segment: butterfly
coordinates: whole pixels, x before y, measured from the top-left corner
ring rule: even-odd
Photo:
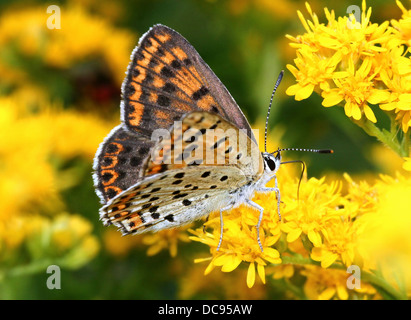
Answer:
[[[106,226],[112,224],[118,227],[124,235],[159,231],[164,229],[178,227],[207,216],[214,211],[220,211],[221,230],[218,251],[223,238],[223,212],[245,203],[255,209],[259,216],[257,226],[257,241],[261,249],[260,229],[264,208],[250,200],[255,192],[276,192],[278,214],[280,218],[280,191],[277,184],[276,173],[281,163],[281,148],[272,153],[259,151],[256,139],[246,118],[239,107],[223,84],[186,39],[171,28],[158,24],[145,33],[132,53],[130,62],[122,88],[121,123],[111,131],[98,148],[93,165],[93,178],[96,191],[101,200],[100,218]],[[266,187],[267,183],[274,179],[275,187]],[[281,80],[282,72],[275,87],[276,89]]]

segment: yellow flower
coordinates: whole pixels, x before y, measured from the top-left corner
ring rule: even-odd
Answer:
[[[375,186],[371,186],[365,181],[355,182],[349,175],[345,173],[344,178],[348,184],[347,189],[346,199],[343,204],[345,211],[345,216],[353,221],[357,217],[369,213],[375,212],[378,204],[378,192]]]
[[[324,90],[329,88],[329,80],[338,77],[344,76],[343,72],[338,74],[334,72],[338,64],[341,60],[341,54],[338,52],[329,59],[323,59],[317,55],[311,54],[313,53],[304,46],[301,50],[297,51],[297,57],[294,61],[296,68],[292,65],[287,65],[287,67],[294,76],[296,78],[297,84],[291,86],[286,90],[286,94],[295,96],[295,100],[300,101],[308,98],[317,86]]]
[[[134,37],[131,32],[112,27],[108,20],[88,13],[81,5],[70,5],[61,9],[62,17],[62,24],[61,29],[48,29],[46,23],[47,15],[43,6],[39,7],[12,9],[7,12],[3,12],[0,21],[0,51],[16,50],[26,58],[35,57],[50,67],[65,69],[76,63],[82,62],[92,56],[101,56],[104,62],[104,66],[113,74],[119,85],[124,80],[124,72],[129,62],[129,54],[134,44]],[[30,77],[22,72],[17,71],[13,78]],[[0,61],[0,70],[3,68],[10,69],[10,63],[8,67],[3,66],[4,61]]]
[[[50,138],[51,147],[50,151],[55,153],[64,158],[71,158],[77,156],[81,156],[91,161],[94,157],[96,149],[107,133],[113,126],[114,122],[104,121],[92,114],[82,113],[72,110],[64,110],[58,107],[54,107],[53,110],[45,110],[44,117],[48,123],[49,131],[53,133]]]
[[[396,119],[403,131],[407,132],[411,122],[410,95],[410,87],[411,61],[402,47],[404,40],[400,37],[400,32],[390,26],[388,20],[380,24],[370,23],[371,8],[367,8],[363,0],[361,22],[355,21],[354,16],[335,18],[334,12],[324,8],[328,24],[320,23],[316,14],[312,12],[311,7],[306,3],[307,10],[311,16],[311,21],[305,19],[300,11],[297,12],[306,33],[295,37],[286,35],[291,41],[290,45],[296,49],[295,66],[289,64],[287,67],[295,77],[297,83],[288,87],[287,94],[295,96],[296,100],[306,99],[316,90],[323,98],[322,106],[327,107],[343,105],[346,116],[359,121],[363,116],[373,123],[378,122],[371,105],[377,105],[383,110],[389,111],[394,110],[396,114]],[[410,13],[403,8],[400,2],[397,2],[404,14],[402,21],[393,24],[402,31],[402,36],[405,36]]]
[[[96,237],[91,234],[92,226],[89,221],[78,215],[72,215],[64,213],[53,219],[48,228],[44,229],[39,233],[33,234],[34,239],[33,242],[39,246],[43,245],[43,246],[48,248],[48,250],[41,250],[55,258],[58,257],[60,264],[68,268],[77,268],[82,266],[95,257],[99,250],[100,245]],[[49,243],[45,240],[48,239]]]
[[[68,249],[73,246],[76,242],[85,237],[91,232],[92,228],[89,222],[82,217],[78,215],[73,215],[63,214],[55,218],[52,231],[51,240],[55,246],[59,251],[64,251]]]
[[[368,268],[373,269],[378,269],[384,275],[385,279],[396,285],[399,280],[399,285],[406,289],[409,296],[411,293],[411,274],[410,270],[411,260],[411,242],[409,234],[411,227],[411,217],[409,213],[411,205],[411,179],[402,176],[398,174],[395,178],[387,176],[381,176],[374,187],[378,189],[378,205],[374,213],[365,215],[362,218],[364,224],[364,228],[363,232],[359,233],[358,248],[364,258]]]
[[[82,156],[91,160],[99,143],[105,135],[108,128],[112,128],[112,123],[106,123],[91,115],[87,115],[72,111],[65,111],[55,106],[50,106],[44,102],[39,106],[39,111],[32,114],[26,110],[27,106],[22,106],[17,98],[12,97],[0,98],[0,140],[7,143],[0,143],[0,152],[2,156],[2,164],[0,171],[4,177],[0,182],[0,218],[6,218],[31,204],[39,204],[61,210],[62,204],[59,199],[58,191],[75,183],[75,176],[72,171],[67,174],[63,171],[56,175],[49,159],[51,155],[58,155],[65,158],[71,158],[77,156]],[[9,146],[13,146],[12,151]]]
[[[13,250],[20,246],[26,237],[27,236],[26,227],[27,220],[23,219],[20,217],[14,217],[8,220],[0,219],[0,249],[4,257],[4,253],[10,250]]]
[[[271,224],[278,220],[277,210],[265,210],[265,216],[260,228],[260,237],[263,249],[263,253],[258,245],[255,225],[257,225],[258,215],[255,209],[243,205],[231,211],[224,217],[224,226],[223,241],[219,251],[216,250],[219,242],[219,227],[220,223],[219,216],[210,219],[205,225],[213,228],[214,233],[204,232],[202,228],[190,232],[196,236],[189,237],[191,240],[198,241],[208,245],[212,256],[211,261],[205,271],[205,275],[209,273],[216,267],[221,267],[221,271],[226,272],[230,272],[236,269],[243,261],[249,263],[246,281],[249,288],[253,286],[255,282],[256,272],[263,283],[265,283],[265,272],[264,268],[268,263],[277,264],[281,263],[279,252],[271,247],[276,243],[279,238],[279,228],[275,228]],[[265,204],[271,202],[270,195],[264,195]],[[267,236],[264,231],[265,227],[271,231]]]
[[[147,251],[147,255],[150,256],[156,255],[158,253],[162,250],[168,248],[170,255],[173,258],[177,256],[177,245],[179,241],[185,242],[189,242],[189,238],[185,231],[191,226],[185,226],[185,227],[174,229],[168,229],[160,231],[156,233],[145,235],[142,240],[143,244],[150,246]]]
[[[284,221],[281,226],[281,230],[287,233],[287,242],[293,242],[299,238],[302,234],[306,235],[311,243],[317,247],[321,246],[323,232],[326,228],[328,222],[340,219],[341,212],[338,208],[341,203],[341,197],[339,193],[340,184],[336,183],[330,185],[324,184],[324,178],[320,180],[312,178],[302,184],[300,188],[299,201],[294,198],[294,202],[284,200],[287,205],[283,211]]]
[[[253,288],[249,290],[246,283],[241,279],[246,277],[247,270],[240,270],[236,273],[230,273],[212,272],[205,277],[204,276],[204,271],[201,265],[195,264],[189,268],[179,279],[179,290],[178,297],[181,299],[198,299],[206,296],[210,299],[220,300],[223,299],[241,299],[253,300],[258,299],[260,300],[267,299],[267,288],[261,283],[256,283]]]
[[[116,257],[124,257],[129,253],[132,248],[139,247],[142,241],[142,238],[138,236],[132,237],[126,237],[122,236],[120,232],[119,232],[113,228],[109,228],[104,231],[103,238],[104,247],[107,252]]]
[[[398,21],[396,20],[391,20],[391,24],[399,31],[402,39],[406,42],[408,46],[411,46],[411,22],[410,24],[411,18],[411,10],[406,10],[406,9],[401,2],[397,0],[396,2],[398,6],[402,12],[402,17]]]
[[[276,266],[273,270],[273,279],[290,278],[295,274],[295,269],[293,265],[291,264],[281,264],[283,265]]]
[[[356,298],[361,298],[365,299],[369,298],[373,298],[377,291],[369,284],[362,282],[360,289],[355,288],[350,291],[347,287],[347,278],[349,275],[345,270],[325,269],[315,266],[305,266],[301,273],[303,275],[307,277],[307,279],[304,285],[304,291],[308,299],[317,300],[327,300],[334,299],[347,300],[352,296]]]
[[[384,82],[391,91],[389,99],[386,103],[381,104],[380,107],[382,110],[391,111],[395,111],[396,115],[396,119],[401,125],[402,130],[406,133],[411,125],[411,75],[405,76],[395,74],[392,79],[388,79]],[[411,64],[411,59],[407,59]]]
[[[25,110],[19,105],[17,100],[12,97],[0,97],[0,153],[2,156],[2,164],[0,167],[0,172],[3,177],[0,182],[0,220],[9,218],[30,204],[49,203],[57,206],[58,196],[55,189],[56,177],[54,176],[53,169],[48,160],[50,143],[50,133],[43,129],[48,125],[47,121],[36,116],[27,116]]]
[[[60,163],[78,156],[84,157],[89,162],[92,158],[98,144],[111,126],[91,115],[80,116],[78,112],[68,111],[46,102],[41,94],[30,101],[37,91],[32,87],[25,95],[21,90],[8,97],[0,97],[0,147],[1,161],[0,172],[3,177],[0,182],[0,245],[2,264],[19,263],[20,259],[24,259],[27,264],[37,259],[54,258],[61,259],[62,264],[72,267],[78,267],[89,261],[96,255],[99,249],[99,243],[92,233],[91,224],[81,216],[64,213],[64,205],[60,192],[78,182],[79,175],[76,169],[61,169]],[[29,247],[29,257],[24,250]]]
[[[337,260],[341,260],[344,265],[348,266],[353,263],[355,254],[356,240],[356,235],[359,231],[355,224],[348,220],[340,220],[329,223],[324,232],[324,241],[319,247],[315,247],[312,249],[311,258],[316,261],[320,261],[323,268],[327,268]]]
[[[51,260],[58,261],[62,266],[69,267],[80,267],[95,257],[99,250],[99,244],[97,239],[92,233],[92,227],[89,221],[78,215],[71,215],[66,213],[62,213],[51,219],[38,214],[26,215],[20,215],[5,221],[0,221],[0,247],[2,250],[2,259],[5,258],[2,262],[6,267],[20,262],[29,267],[31,262],[35,263],[40,260]],[[12,261],[7,261],[7,257],[13,257]]]
[[[394,176],[397,172],[402,170],[405,158],[397,156],[399,155],[386,146],[381,144],[376,144],[371,147],[370,151],[367,157],[375,164],[379,171],[389,175]],[[370,182],[374,182],[375,176],[368,173],[364,177],[364,179]],[[369,176],[369,178],[366,177]]]
[[[365,114],[366,118],[375,123],[377,120],[373,112],[368,103],[374,104],[378,104],[387,100],[389,96],[389,93],[383,90],[374,88],[373,79],[376,74],[370,74],[370,71],[372,62],[370,58],[365,58],[362,63],[361,67],[356,70],[351,60],[349,61],[348,72],[348,77],[341,79],[333,79],[336,87],[322,93],[323,100],[322,105],[325,107],[331,107],[345,100],[344,110],[347,117],[351,117],[357,120],[361,119],[362,114]]]
[[[409,157],[404,157],[405,162],[403,164],[403,169],[407,171],[411,171],[411,158]]]

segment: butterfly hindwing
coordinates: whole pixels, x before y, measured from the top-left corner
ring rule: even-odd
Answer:
[[[94,171],[94,184],[102,203],[106,203],[124,190],[135,184],[142,175],[149,154],[154,142],[147,139],[136,134],[128,132],[121,124],[113,129],[100,146],[96,154],[93,167]]]
[[[247,184],[247,177],[242,174],[241,170],[235,167],[225,168],[212,166],[214,167],[203,167],[201,171],[196,168],[190,168],[169,171],[142,178],[139,182],[115,198],[100,210],[100,217],[106,225],[113,224],[120,228],[123,234],[134,234],[149,231],[156,231],[167,228],[177,227],[193,221],[219,208],[220,203],[227,201],[237,187]]]
[[[238,106],[225,87],[196,51],[185,38],[175,31],[163,25],[156,25],[147,32],[140,40],[139,45],[133,52],[127,75],[123,85],[122,120],[129,129],[149,137],[154,129],[161,128],[168,128],[176,120],[181,119],[184,114],[194,111],[206,111],[216,113],[235,124],[239,129],[246,129],[250,138],[255,141],[247,120]]]

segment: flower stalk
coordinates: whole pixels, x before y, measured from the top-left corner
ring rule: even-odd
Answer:
[[[401,141],[398,141],[398,136],[400,135],[398,126],[396,124],[392,116],[390,116],[390,130],[381,129],[372,122],[366,118],[362,118],[358,120],[354,120],[354,123],[364,130],[369,136],[372,136],[395,152],[401,157],[406,157],[409,153],[409,134],[403,134]]]

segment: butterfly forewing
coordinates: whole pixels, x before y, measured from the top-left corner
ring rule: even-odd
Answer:
[[[176,120],[181,119],[184,114],[194,111],[207,111],[217,113],[226,119],[234,123],[238,128],[245,129],[250,138],[255,141],[248,123],[242,112],[224,86],[191,45],[179,34],[173,30],[163,25],[156,25],[147,32],[141,39],[138,47],[134,50],[123,87],[122,120],[129,129],[149,137],[154,129],[161,128],[168,128]]]

